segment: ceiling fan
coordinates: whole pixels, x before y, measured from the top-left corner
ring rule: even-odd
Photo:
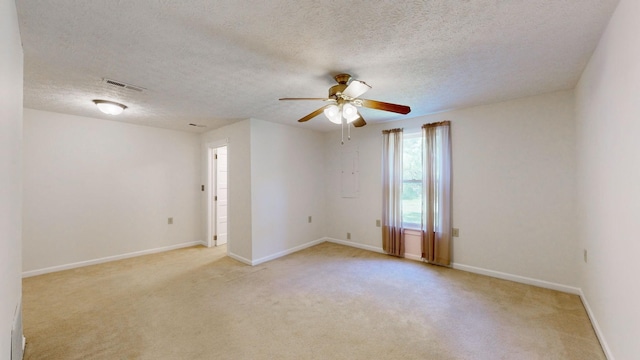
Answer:
[[[356,108],[362,107],[404,114],[408,114],[411,110],[409,106],[395,104],[378,101],[358,98],[372,87],[363,81],[352,79],[351,75],[347,74],[338,74],[334,78],[338,84],[330,87],[328,98],[281,98],[278,100],[321,100],[327,102],[327,104],[311,113],[298,120],[298,122],[305,122],[323,113],[332,122],[338,124],[352,124],[356,127],[361,127],[367,124]]]

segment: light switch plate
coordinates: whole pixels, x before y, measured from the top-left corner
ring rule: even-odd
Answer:
[[[452,236],[455,237],[459,237],[459,229],[457,228],[453,228],[452,231]]]

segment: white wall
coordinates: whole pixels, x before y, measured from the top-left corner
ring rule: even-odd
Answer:
[[[251,197],[251,157],[250,120],[245,120],[205,133],[201,135],[201,163],[202,171],[201,184],[207,184],[207,168],[208,148],[209,144],[224,141],[228,141],[228,239],[227,250],[229,254],[246,262],[250,262],[252,258],[252,237],[251,226],[252,222]],[[207,234],[207,195],[201,197],[201,206],[202,230],[203,234]]]
[[[252,119],[251,124],[251,176],[253,255],[254,262],[322,238],[325,234],[324,165],[324,134],[304,129]],[[312,216],[312,223],[308,223],[308,216]]]
[[[11,349],[11,333],[16,309],[21,300],[21,266],[22,258],[20,242],[21,234],[21,164],[23,73],[23,55],[14,0],[0,0],[0,7],[0,196],[0,359],[10,359]]]
[[[375,226],[375,220],[381,218],[381,130],[402,126],[406,131],[419,129],[422,124],[445,120],[452,120],[453,154],[453,225],[460,229],[460,237],[453,240],[453,259],[455,263],[571,286],[577,285],[577,263],[579,256],[575,233],[575,164],[574,99],[571,90],[426,116],[385,124],[371,125],[352,131],[352,140],[344,146],[357,146],[360,154],[360,196],[355,199],[340,198],[340,131],[332,132],[326,136],[327,162],[327,223],[331,225],[327,231],[329,237],[345,239],[347,231],[351,233],[353,242],[370,247],[381,248],[381,229]]]
[[[307,130],[255,119],[243,121],[202,134],[202,184],[207,183],[207,148],[213,144],[228,140],[229,191],[228,195],[229,227],[228,251],[231,256],[248,263],[260,262],[323,237],[325,226],[323,174],[324,165],[323,140],[325,135]],[[203,222],[206,232],[207,196],[203,196],[202,204]],[[308,216],[312,216],[312,223],[307,223]]]
[[[381,252],[381,228],[376,227],[376,220],[381,219],[382,209],[381,155],[382,147],[381,129],[388,128],[383,125],[369,125],[352,131],[352,140],[347,141],[345,135],[345,143],[341,146],[341,131],[339,130],[325,135],[325,156],[326,160],[325,171],[325,179],[327,226],[325,233],[330,238],[341,240],[346,240],[347,232],[351,233],[351,241],[370,249],[377,249]],[[343,153],[348,153],[356,150],[358,154],[359,181],[358,185],[359,195],[354,198],[341,198],[341,177]]]
[[[170,246],[202,240],[200,209],[200,137],[195,134],[35,110],[24,109],[24,174],[23,247],[24,255],[23,270],[29,271]],[[166,224],[169,217],[173,217],[173,225]]]
[[[640,51],[637,38],[640,33],[640,3],[636,0],[622,0],[611,19],[607,29],[581,78],[576,91],[579,227],[580,249],[588,249],[588,263],[581,262],[581,286],[607,346],[607,351],[611,358],[622,359],[638,359],[640,355],[640,289],[638,285],[640,244],[639,238],[640,226]]]

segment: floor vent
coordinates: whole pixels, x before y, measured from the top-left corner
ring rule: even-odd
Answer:
[[[129,84],[123,82],[105,78],[104,77],[103,82],[111,86],[130,90],[141,92],[145,90],[145,88]]]

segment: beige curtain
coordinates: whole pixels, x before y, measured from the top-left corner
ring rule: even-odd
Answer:
[[[451,144],[450,121],[428,124],[422,126],[423,146],[423,189],[424,193],[423,202],[422,247],[422,257],[429,262],[435,264],[449,266],[451,259],[451,235],[452,231],[451,218]]]
[[[383,223],[382,229],[383,247],[384,251],[391,255],[402,257],[404,256],[404,243],[402,223],[402,173],[403,169],[402,162],[403,155],[402,140],[402,129],[383,130],[383,157],[382,161],[383,173]]]

